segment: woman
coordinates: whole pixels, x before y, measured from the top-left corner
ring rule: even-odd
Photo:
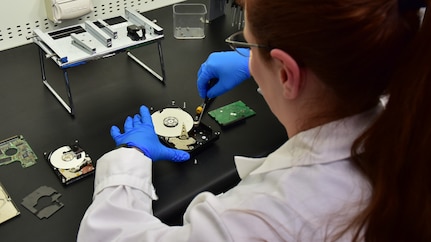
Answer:
[[[100,241],[364,241],[431,241],[431,166],[428,149],[431,145],[431,116],[428,111],[430,102],[431,15],[426,13],[421,27],[417,9],[423,5],[412,1],[406,3],[393,0],[330,0],[317,2],[312,0],[245,0],[245,30],[226,39],[237,52],[223,52],[211,54],[198,73],[198,89],[202,97],[213,97],[224,93],[252,75],[271,110],[285,128],[290,139],[266,158],[258,159],[236,157],[236,163],[242,182],[219,197],[207,192],[199,194],[187,208],[183,226],[169,227],[151,215],[151,199],[155,198],[151,183],[151,160],[168,159],[178,161],[188,158],[187,154],[180,151],[167,149],[158,142],[147,107],[141,107],[140,114],[126,120],[123,133],[115,125],[110,132],[117,145],[129,146],[108,153],[99,160],[95,184],[94,201],[84,216],[77,240]],[[211,78],[219,78],[218,83],[210,88],[206,85]],[[389,98],[385,108],[380,101],[382,94]],[[238,38],[243,33],[247,43]]]

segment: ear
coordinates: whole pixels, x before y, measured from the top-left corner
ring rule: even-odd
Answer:
[[[269,53],[273,59],[279,65],[276,65],[280,82],[283,87],[283,91],[285,98],[291,99],[295,99],[299,96],[303,80],[301,78],[301,72],[299,67],[296,61],[287,53],[282,50],[278,49],[274,49]]]

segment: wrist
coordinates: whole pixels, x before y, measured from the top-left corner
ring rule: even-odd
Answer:
[[[148,157],[146,153],[138,147],[132,143],[125,143],[127,144],[123,144],[117,145],[115,149],[123,148],[134,149],[138,151]]]

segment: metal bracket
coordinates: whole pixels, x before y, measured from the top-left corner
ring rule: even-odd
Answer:
[[[102,26],[104,26],[101,29],[106,32],[110,37],[111,35],[111,38],[116,39],[118,38],[118,32],[115,30],[108,24],[103,20],[102,19],[98,19],[97,22]]]
[[[96,47],[92,45],[91,40],[91,38],[88,38],[85,33],[79,34],[80,35],[73,33],[70,35],[72,39],[72,44],[90,53],[91,54],[95,54],[96,52]]]
[[[112,47],[112,40],[110,36],[109,36],[93,23],[89,21],[85,21],[85,30],[94,36],[105,46],[108,47]]]
[[[135,24],[140,26],[144,26],[146,30],[146,33],[161,35],[163,34],[163,28],[162,28],[146,18],[136,11],[134,10],[129,9],[125,9],[125,14],[126,18]]]

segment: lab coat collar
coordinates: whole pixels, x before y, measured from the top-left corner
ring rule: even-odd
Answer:
[[[304,166],[327,163],[346,159],[350,157],[351,147],[354,141],[375,119],[383,110],[383,106],[379,105],[374,108],[365,112],[359,114],[335,121],[301,132],[291,138],[275,151],[267,157],[261,158],[252,158],[239,156],[235,156],[235,163],[240,177],[243,178],[248,175],[259,174],[281,169],[286,169],[297,166]]]

